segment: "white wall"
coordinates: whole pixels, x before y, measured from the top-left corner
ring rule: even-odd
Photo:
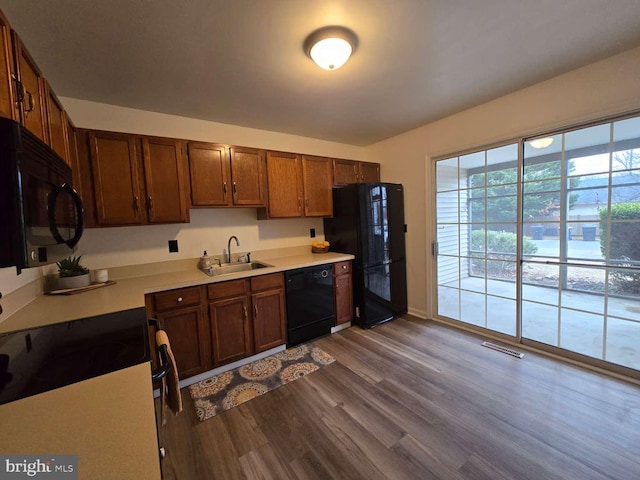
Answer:
[[[221,255],[227,248],[230,235],[236,235],[240,242],[239,248],[233,241],[231,249],[233,253],[303,245],[312,241],[309,236],[309,228],[315,228],[318,235],[323,236],[323,219],[292,219],[256,220],[256,210],[251,208],[243,209],[207,209],[191,210],[191,222],[187,224],[158,225],[139,227],[120,227],[86,230],[79,244],[79,251],[83,256],[83,262],[90,269],[130,265],[198,257],[205,249],[210,256]],[[178,239],[179,253],[169,253],[167,240]]]
[[[257,221],[255,208],[244,209],[209,209],[191,210],[191,223],[152,226],[88,229],[79,244],[79,253],[84,255],[84,262],[89,268],[108,267],[198,257],[205,248],[211,255],[221,254],[230,235],[237,235],[242,245],[234,251],[252,251],[310,243],[309,229],[314,227],[320,238],[323,234],[322,219],[289,219]],[[310,138],[139,110],[62,97],[61,100],[74,123],[78,127],[187,139],[358,160],[364,159],[364,148]],[[40,277],[40,269],[30,269],[17,276],[14,268],[0,269],[0,291],[5,295]],[[169,254],[167,244],[168,239],[178,239],[180,253]],[[55,265],[42,268],[45,273],[55,271]]]
[[[432,317],[432,282],[434,267],[430,254],[430,246],[435,232],[432,208],[434,197],[432,190],[434,173],[431,158],[485,145],[596,119],[606,116],[640,109],[640,89],[637,82],[640,77],[640,47],[560,76],[419,128],[367,147],[366,154],[368,160],[380,162],[383,179],[406,184],[406,213],[408,226],[407,249],[410,311]]]

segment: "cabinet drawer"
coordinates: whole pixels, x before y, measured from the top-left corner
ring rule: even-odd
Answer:
[[[251,286],[251,290],[255,292],[256,291],[264,290],[274,288],[278,288],[283,287],[284,283],[284,275],[281,273],[276,273],[272,274],[264,275],[250,278]]]
[[[208,285],[208,299],[216,299],[228,297],[248,294],[248,281],[244,279],[236,280],[216,283]]]
[[[161,312],[185,306],[199,305],[201,301],[200,287],[194,287],[192,288],[188,288],[173,290],[165,292],[153,294],[154,305],[157,312]]]
[[[334,272],[337,277],[339,275],[351,273],[352,262],[350,261],[343,261],[345,262],[341,262],[335,263]]]

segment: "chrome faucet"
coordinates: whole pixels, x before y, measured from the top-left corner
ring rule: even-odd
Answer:
[[[231,251],[231,242],[234,238],[236,242],[236,246],[240,246],[238,238],[234,235],[235,236],[231,236],[228,241],[228,246],[227,250],[228,254],[228,262],[226,263],[230,263],[232,262]]]

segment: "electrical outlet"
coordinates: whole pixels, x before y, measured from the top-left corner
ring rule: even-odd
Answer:
[[[315,228],[310,228],[310,238],[314,238],[316,237],[316,233]]]
[[[169,240],[168,242],[169,252],[171,253],[175,253],[179,251],[178,246],[178,241],[176,240]]]

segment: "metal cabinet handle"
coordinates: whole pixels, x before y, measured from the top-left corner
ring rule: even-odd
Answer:
[[[137,196],[134,197],[133,207],[135,211],[138,211],[139,209],[139,197]]]
[[[183,299],[182,297],[178,297],[177,300],[178,303],[180,303],[184,300]]]
[[[233,193],[236,194],[237,192],[237,188],[235,180],[232,184],[233,188]]]
[[[147,201],[147,206],[148,210],[154,209],[153,208],[153,200],[151,196],[148,196]]]
[[[226,197],[227,191],[227,184],[225,181],[223,184],[223,193]]]
[[[257,304],[254,304],[254,317],[257,317],[258,315],[258,311]]]
[[[302,198],[298,197],[298,210],[302,209],[301,208],[301,199]]]
[[[248,315],[247,307],[245,305],[243,308],[244,318],[247,319]]]

